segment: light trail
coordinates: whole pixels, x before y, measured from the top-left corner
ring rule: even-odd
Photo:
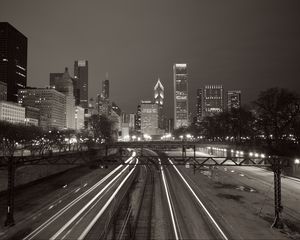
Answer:
[[[179,238],[176,226],[173,210],[171,204],[170,198],[168,190],[166,183],[165,176],[162,165],[161,167],[161,173],[163,181],[168,203],[169,209],[171,216],[172,223],[175,236],[175,239],[178,240]],[[161,166],[161,162],[159,158],[158,161],[159,159],[159,163]]]
[[[105,204],[95,217],[93,219],[90,223],[85,229],[79,237],[78,239],[81,240],[85,238],[85,237],[104,212],[120,190],[121,188],[133,172],[135,170],[136,166],[138,163],[138,158],[137,161],[133,168],[127,175],[123,180],[118,187]]]
[[[202,202],[198,197],[186,180],[182,175],[175,165],[174,164],[170,159],[168,159],[171,164],[176,171],[179,175],[188,188],[196,199],[207,215],[215,227],[219,232],[223,239],[228,240],[228,238],[222,230],[221,228],[214,219]]]
[[[79,212],[75,215],[58,231],[50,238],[50,240],[54,240],[55,239],[68,227],[86,210],[93,202],[97,200],[97,199],[110,185],[114,183],[129,166],[128,164],[123,170],[119,173],[106,185],[102,188],[100,192],[95,195]]]
[[[60,210],[50,218],[38,227],[32,232],[24,238],[22,239],[24,240],[28,240],[32,239],[42,231],[46,228],[52,223],[69,209],[86,196],[94,190],[109,178],[116,172],[122,168],[123,166],[124,165],[120,165],[117,167],[103,178],[98,182],[96,183],[75,199]],[[126,163],[126,164],[131,162],[134,158],[136,156],[136,152],[133,152],[132,156],[124,162]]]

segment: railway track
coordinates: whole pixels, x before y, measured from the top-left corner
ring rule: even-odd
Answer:
[[[153,206],[154,188],[154,176],[153,167],[148,165],[146,167],[146,179],[144,183],[142,192],[139,204],[139,207],[137,217],[135,224],[135,228],[133,230],[133,236],[130,240],[138,240],[151,239],[152,221],[152,210]]]

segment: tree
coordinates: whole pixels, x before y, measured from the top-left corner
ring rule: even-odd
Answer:
[[[284,134],[288,134],[288,130],[290,129],[292,124],[299,115],[299,97],[297,94],[286,89],[278,88],[272,88],[261,92],[258,98],[254,103],[257,113],[258,125],[260,129],[264,134],[267,138],[269,146],[271,148],[274,142],[276,148],[278,147],[281,139]]]
[[[111,121],[104,115],[92,115],[90,119],[90,123],[91,129],[93,133],[94,141],[100,143],[102,143],[102,141],[108,142],[112,140],[112,121]]]

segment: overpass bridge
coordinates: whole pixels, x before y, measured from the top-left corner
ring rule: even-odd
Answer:
[[[136,158],[144,158],[143,164],[151,164],[158,162],[159,156],[148,156],[144,154],[144,149],[150,149],[156,151],[170,151],[175,150],[176,154],[168,157],[177,165],[184,165],[188,164],[194,168],[194,172],[201,167],[206,166],[212,167],[213,166],[249,166],[270,167],[274,173],[274,187],[275,209],[275,216],[274,227],[280,226],[280,214],[282,210],[281,201],[281,174],[282,168],[288,164],[288,159],[286,158],[275,156],[265,158],[246,155],[236,157],[231,154],[231,149],[232,145],[219,143],[207,142],[179,141],[139,141],[131,142],[119,142],[99,145],[92,147],[87,151],[56,153],[50,153],[45,155],[31,156],[12,156],[8,157],[0,156],[0,167],[7,167],[8,175],[8,202],[6,226],[14,225],[13,213],[14,205],[14,181],[16,168],[21,166],[28,165],[83,165],[90,164],[94,162],[101,162],[107,164],[125,164],[125,159],[128,158],[127,149],[136,149]],[[217,148],[225,150],[226,154],[220,157],[213,156],[213,148]],[[208,150],[208,156],[204,157],[197,156],[196,151],[200,148]],[[117,149],[117,153],[113,156],[109,156],[109,152],[113,149]],[[98,152],[104,152],[104,156],[100,156]],[[190,155],[186,152],[191,148]],[[169,164],[167,160],[165,164]]]

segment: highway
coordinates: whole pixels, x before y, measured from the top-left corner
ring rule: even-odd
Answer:
[[[136,164],[134,165],[120,165],[99,181],[92,186],[79,193],[78,194],[75,199],[74,197],[65,199],[57,208],[53,207],[44,222],[34,229],[27,236],[23,238],[24,240],[37,239],[94,239],[93,235],[95,231],[94,227],[96,223],[102,220],[110,212],[108,210],[111,205],[115,204],[117,198],[122,191],[122,189],[133,176],[135,172],[138,161],[132,156],[125,162],[127,163]],[[96,228],[97,235],[99,235],[99,228]],[[102,226],[101,231],[105,230]]]
[[[136,152],[125,162],[131,165],[120,165],[104,176],[82,187],[59,199],[60,203],[51,205],[37,220],[30,219],[22,237],[16,239],[104,239],[111,226],[110,220],[124,197],[130,191],[131,195],[128,206],[133,206],[138,214],[135,235],[136,239],[144,239],[150,237],[152,239],[286,239],[286,237],[278,231],[270,228],[270,220],[273,216],[273,198],[272,188],[273,176],[272,172],[254,167],[238,167],[232,166],[198,169],[195,174],[193,169],[182,166],[177,166],[165,153],[158,153],[159,159],[148,161],[147,156],[157,155],[154,151],[144,149],[146,154],[142,159],[135,158]],[[283,189],[284,213],[299,221],[300,213],[298,204],[300,193],[300,183],[285,177],[282,182]],[[206,155],[197,151],[197,155]],[[139,164],[150,164],[146,167]],[[136,186],[132,181],[139,182]],[[115,233],[119,234],[119,230]]]
[[[203,203],[198,197],[188,182],[175,165],[166,167],[161,164],[161,176],[163,184],[162,188],[164,189],[165,197],[165,205],[164,209],[169,212],[170,224],[172,227],[173,236],[169,236],[169,238],[176,239],[229,239],[227,235]],[[161,161],[170,161],[170,165],[174,163],[170,160],[165,159]]]

